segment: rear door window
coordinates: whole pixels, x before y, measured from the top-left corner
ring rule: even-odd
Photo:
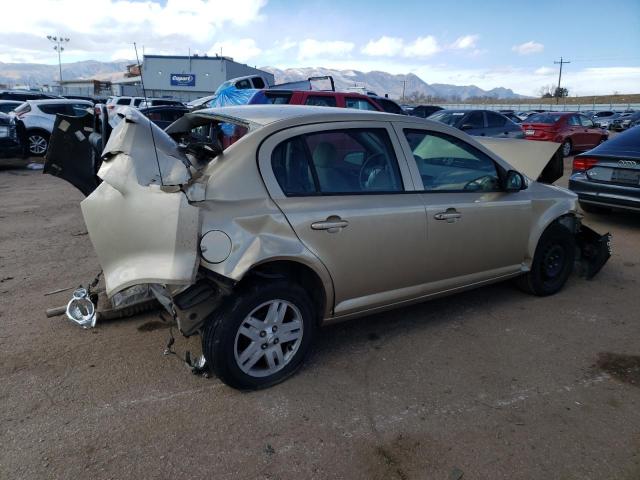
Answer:
[[[61,114],[66,115],[70,114],[67,104],[42,104],[37,107],[44,113],[51,115]]]
[[[316,106],[337,107],[336,97],[331,96],[309,95],[305,101],[305,105]]]
[[[127,97],[125,97],[117,100],[116,103],[118,105],[130,105],[131,101],[131,98]]]
[[[570,116],[567,123],[571,126],[579,126],[581,125],[578,116],[574,115]]]
[[[141,98],[136,98],[138,99],[134,99],[133,104],[136,107],[138,107],[141,103],[144,100]],[[127,104],[128,106],[128,103]]]
[[[386,129],[345,129],[319,132],[297,136],[283,142],[274,149],[272,156],[272,167],[276,178],[284,193],[289,196],[377,193],[395,192],[404,191],[396,157]]]
[[[462,123],[464,125],[470,125],[472,129],[479,129],[484,128],[484,117],[483,112],[479,111],[469,113]]]
[[[351,108],[363,110],[378,111],[372,103],[368,99],[364,99],[351,97],[345,97],[345,108]]]
[[[590,128],[595,128],[595,126],[592,120],[586,117],[581,115],[579,118],[580,123],[583,127]]]
[[[487,122],[488,128],[500,128],[505,126],[507,122],[507,118],[497,113],[493,112],[485,112],[487,117]]]

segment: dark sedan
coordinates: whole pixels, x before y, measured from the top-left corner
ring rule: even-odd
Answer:
[[[585,153],[575,156],[573,163],[573,171],[569,181],[569,188],[577,194],[582,208],[586,211],[605,211],[613,207],[628,210],[640,211],[640,126],[632,128],[610,140]]]
[[[0,112],[0,158],[7,158],[23,156],[24,151],[16,125],[12,116]]]
[[[481,136],[500,137],[523,138],[524,135],[521,127],[503,115],[497,112],[488,110],[442,110],[430,115],[429,120],[438,121],[462,130],[470,135]]]
[[[438,106],[432,105],[420,105],[415,107],[409,111],[409,115],[418,117],[422,118],[426,118],[435,113],[439,111],[443,110],[443,108]]]

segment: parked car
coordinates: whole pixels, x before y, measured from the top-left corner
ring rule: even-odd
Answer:
[[[82,116],[92,111],[93,105],[91,102],[83,100],[53,99],[46,100],[28,100],[14,110],[18,122],[21,122],[24,127],[29,154],[33,156],[42,156],[47,152],[49,137],[52,131],[56,114],[61,114],[73,116]]]
[[[419,105],[414,107],[409,111],[409,115],[418,117],[422,118],[426,118],[436,112],[444,109],[440,106],[430,105]]]
[[[615,121],[619,119],[626,114],[617,112],[610,116],[599,118],[595,116],[593,120],[596,125],[604,129],[611,130],[613,125]]]
[[[441,110],[431,115],[429,119],[443,123],[458,129],[463,130],[470,135],[483,136],[521,138],[523,135],[521,127],[500,113],[488,110]]]
[[[610,130],[621,131],[625,130],[630,127],[631,123],[635,121],[640,119],[640,111],[636,112],[626,112],[615,118],[610,122],[609,127]]]
[[[129,106],[133,107],[138,108],[144,99],[143,97],[127,96],[109,96],[105,104],[106,105],[109,118],[110,118],[115,114],[116,108],[120,107]]]
[[[148,98],[139,103],[138,107],[139,109],[148,108],[159,106],[167,106],[184,107],[184,103],[178,100],[163,98]]]
[[[384,112],[402,115],[408,115],[408,113],[404,111],[402,107],[397,103],[393,100],[388,98],[375,95],[367,95],[371,98],[381,107]]]
[[[23,103],[25,103],[23,101],[9,100],[0,100],[0,113],[8,113],[14,110]]]
[[[312,107],[257,105],[203,110],[188,114],[163,131],[134,109],[125,109],[130,121],[119,124],[108,143],[98,175],[103,181],[82,203],[83,218],[103,269],[109,297],[140,284],[148,285],[185,335],[200,334],[207,364],[225,383],[240,389],[264,388],[285,380],[302,365],[322,324],[369,314],[508,279],[515,279],[523,290],[541,296],[554,294],[562,288],[579,257],[593,276],[608,259],[607,236],[601,236],[580,223],[575,193],[541,184],[519,173],[511,164],[462,131],[437,122],[377,112]],[[520,161],[523,153],[550,147],[514,139],[499,139],[507,157]],[[80,323],[89,317],[91,297],[78,291],[67,310],[69,318]],[[231,125],[237,140],[224,151],[223,161],[215,161],[222,152],[220,137],[231,133],[221,125]],[[523,166],[539,169],[541,162],[535,161]]]
[[[161,128],[164,129],[180,118],[186,113],[190,111],[187,107],[183,106],[168,105],[164,106],[158,106],[146,108],[140,108],[140,112],[144,114],[148,118]]]
[[[349,92],[293,90],[268,89],[268,90],[258,90],[249,101],[248,104],[279,104],[302,105],[332,107],[349,108],[364,110],[379,111],[383,111],[383,108],[376,103],[371,97],[357,93]]]
[[[589,151],[574,157],[573,168],[569,181],[569,189],[577,194],[582,208],[586,211],[601,212],[612,207],[640,212],[640,126],[632,128]]]
[[[0,158],[11,158],[23,156],[24,150],[18,130],[16,126],[14,117],[0,112]]]
[[[23,102],[27,100],[49,99],[62,98],[62,97],[45,93],[25,90],[0,90],[0,100],[11,100]]]
[[[595,123],[599,120],[614,116],[618,112],[612,111],[598,111],[593,114],[592,119]]]
[[[582,151],[590,149],[608,139],[608,131],[596,126],[592,120],[581,114],[573,112],[545,112],[528,117],[522,124],[525,136],[527,140],[548,141],[562,143],[562,152],[565,157],[570,155],[572,151]]]

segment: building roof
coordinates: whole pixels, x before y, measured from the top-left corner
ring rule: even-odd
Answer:
[[[145,54],[144,58],[174,59],[193,60],[203,60],[201,59],[210,60],[221,60],[234,61],[232,57],[221,56],[215,55],[216,56],[200,55],[183,56],[179,55],[153,55]]]

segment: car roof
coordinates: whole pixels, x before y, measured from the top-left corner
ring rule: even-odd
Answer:
[[[418,117],[410,117],[378,111],[363,110],[344,108],[297,105],[245,105],[203,109],[186,115],[195,115],[234,119],[261,126],[277,122],[283,122],[293,119],[304,122],[359,121],[363,120],[372,121],[399,121],[424,125],[426,120]],[[434,122],[428,121],[429,125]]]
[[[0,99],[0,103],[14,103],[21,104],[25,102],[18,100]]]
[[[84,103],[88,105],[93,105],[91,101],[79,99],[39,99],[35,100],[28,100],[25,102],[32,104],[38,105],[45,104],[69,104],[74,103],[72,104]]]

